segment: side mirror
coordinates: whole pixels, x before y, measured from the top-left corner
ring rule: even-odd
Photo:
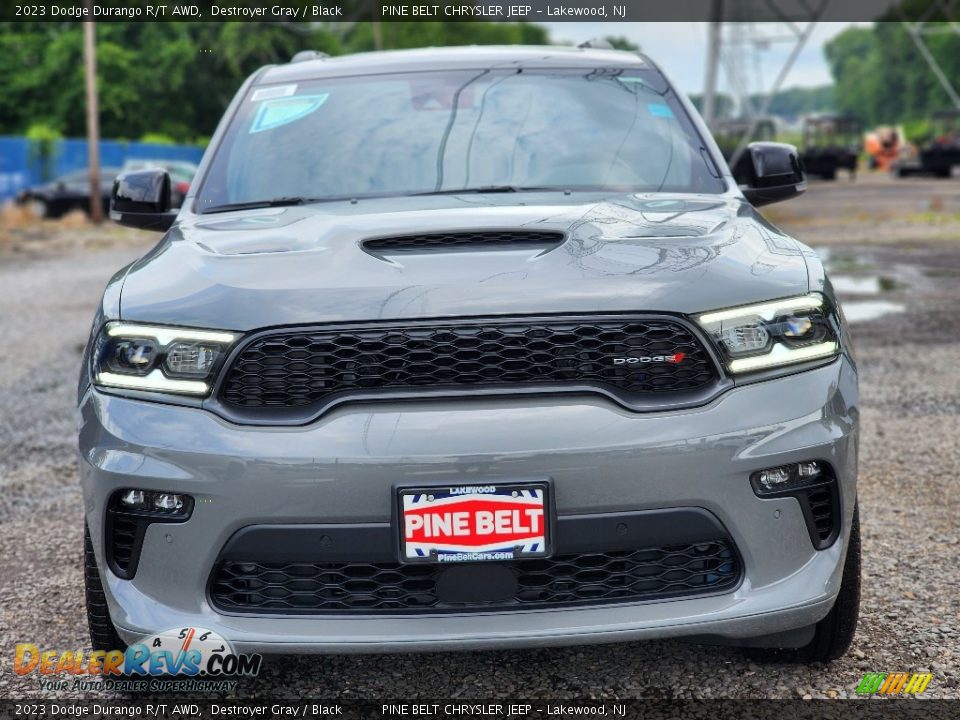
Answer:
[[[741,189],[747,200],[753,205],[757,207],[789,199],[803,193],[806,189],[806,177],[795,146],[786,144],[769,142],[754,142],[747,147],[744,166],[744,184]]]
[[[168,173],[164,169],[152,168],[120,174],[114,182],[110,202],[110,218],[121,225],[148,230],[165,231],[171,227],[177,213],[171,211],[171,185]]]

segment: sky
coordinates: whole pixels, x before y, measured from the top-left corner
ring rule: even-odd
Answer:
[[[547,27],[554,41],[566,41],[577,44],[591,38],[611,35],[627,37],[660,65],[680,89],[688,93],[700,93],[704,85],[707,27],[706,22],[670,23],[666,22],[644,23],[580,23],[558,22],[541,24]],[[829,85],[832,81],[823,52],[824,43],[853,24],[846,22],[817,24],[782,87]],[[793,47],[792,42],[772,42],[767,50],[759,52],[759,71],[756,62],[748,52],[742,55],[745,59],[743,65],[749,68],[750,90],[757,92],[762,81],[765,89],[769,88]],[[789,29],[779,23],[753,23],[755,30],[765,35],[790,37]],[[729,90],[730,86],[725,71],[721,69],[720,90]]]

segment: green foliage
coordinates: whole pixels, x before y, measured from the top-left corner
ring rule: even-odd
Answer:
[[[780,91],[773,96],[768,107],[767,113],[790,119],[794,119],[807,114],[833,111],[835,106],[834,97],[834,89],[832,85],[813,87],[799,87],[791,88]],[[753,96],[750,102],[758,111],[762,103],[761,97]]]
[[[725,93],[716,93],[714,102],[715,112],[715,117],[719,119],[729,119],[734,117],[735,113],[735,103],[732,97]],[[703,94],[693,94],[689,96],[691,101],[699,112],[703,112]]]
[[[132,138],[159,135],[176,142],[208,142],[226,106],[245,78],[263,65],[286,62],[298,51],[311,48],[333,55],[374,49],[376,42],[372,23],[233,22],[217,23],[176,22],[97,23],[97,69],[102,137],[107,138]],[[86,134],[82,31],[80,23],[0,23],[0,77],[5,78],[0,100],[0,134],[21,134],[34,123],[44,124],[72,138]],[[484,44],[546,44],[549,40],[546,30],[530,23],[471,22],[380,23],[381,46],[387,49],[429,46]]]
[[[922,119],[920,120],[912,120],[904,121],[902,125],[904,136],[908,142],[916,144],[924,144],[932,139],[934,133],[929,120]]]
[[[609,35],[604,37],[604,38],[614,49],[635,52],[640,51],[641,47],[624,36],[615,36]]]
[[[172,145],[176,144],[176,140],[170,136],[159,133],[146,133],[141,137],[140,142],[145,143],[159,145]]]
[[[26,140],[48,147],[58,141],[63,139],[63,135],[59,130],[44,123],[34,123],[28,127],[25,133]]]
[[[57,152],[58,142],[63,139],[63,135],[55,128],[43,123],[34,123],[27,128],[25,135],[29,143],[29,162],[38,166],[40,175],[43,180],[49,180],[53,174]]]
[[[814,87],[797,87],[780,90],[772,96],[766,115],[774,115],[791,120],[807,114],[832,111],[834,108],[833,85]],[[715,100],[716,115],[717,119],[732,119],[736,114],[736,105],[732,97],[725,93],[718,93]],[[750,102],[756,113],[762,108],[763,97],[759,95],[750,96]],[[690,95],[695,106],[702,112],[702,95]]]
[[[799,148],[803,146],[803,136],[802,132],[791,131],[784,131],[776,134],[775,141],[793,145]]]
[[[934,111],[952,106],[949,98],[933,74],[912,40],[899,22],[879,22],[870,27],[850,27],[826,44],[825,53],[834,79],[837,110],[856,114],[869,127],[881,124],[894,124],[927,119]],[[960,77],[960,36],[949,33],[926,35],[928,47],[948,77],[954,79]],[[927,131],[919,124],[915,128],[919,137]]]

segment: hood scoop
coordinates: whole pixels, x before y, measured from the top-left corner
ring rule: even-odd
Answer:
[[[362,246],[369,251],[379,253],[412,253],[518,249],[545,249],[558,246],[566,239],[563,232],[516,230],[481,230],[475,231],[432,233],[423,233],[399,236],[375,238],[363,241]]]

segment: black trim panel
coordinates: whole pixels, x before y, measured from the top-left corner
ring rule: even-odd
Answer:
[[[299,524],[246,526],[234,533],[226,543],[218,559],[253,562],[391,562],[396,560],[394,531],[390,522],[357,524]],[[561,516],[556,518],[554,555],[627,550],[642,547],[690,543],[709,538],[727,538],[729,534],[716,516],[702,508],[671,508],[632,512]]]

